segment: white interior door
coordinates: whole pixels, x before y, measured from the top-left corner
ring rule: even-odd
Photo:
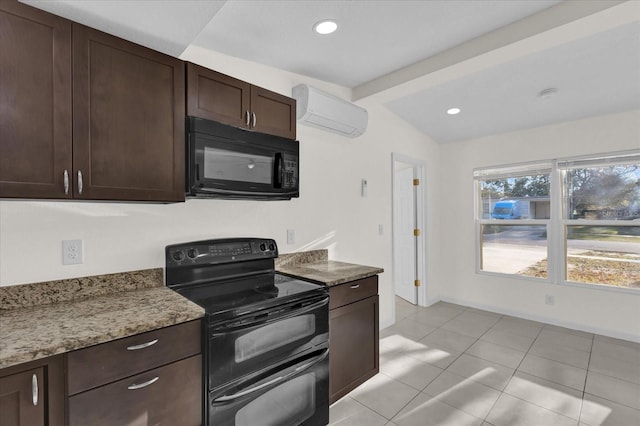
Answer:
[[[393,232],[394,242],[394,281],[396,294],[413,304],[417,304],[417,290],[414,284],[416,277],[416,238],[413,233],[416,228],[416,203],[413,183],[414,173],[413,167],[409,166],[394,171],[394,228]]]

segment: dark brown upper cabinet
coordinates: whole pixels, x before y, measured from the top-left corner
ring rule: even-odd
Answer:
[[[184,64],[180,60],[84,26],[73,23],[73,135],[74,197],[85,199],[154,201],[184,201],[184,140],[185,136],[184,87]]]
[[[288,97],[248,83],[226,75],[191,63],[187,63],[187,115],[213,120],[237,127],[248,129],[292,139],[296,139],[296,104],[294,99]]]
[[[184,162],[185,88],[184,63],[180,60],[22,4],[16,1],[0,0],[0,149],[0,197],[9,198],[112,200],[121,201],[184,201]]]
[[[0,88],[0,197],[19,198],[72,198],[70,183],[65,187],[65,181],[69,183],[72,171],[71,152],[72,148],[71,53],[71,22],[64,19],[14,1],[1,0],[0,5]]]

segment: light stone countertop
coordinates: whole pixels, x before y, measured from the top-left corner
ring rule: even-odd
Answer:
[[[360,279],[366,278],[384,272],[384,268],[327,260],[327,250],[317,250],[308,252],[288,254],[281,255],[276,261],[276,268],[277,272],[287,275],[301,278],[306,280],[329,286],[333,286]]]
[[[162,282],[162,269],[119,274],[113,274],[74,280],[80,282],[75,286],[65,286],[69,280],[32,284],[47,289],[53,296],[51,304],[31,304],[36,296],[39,303],[47,301],[28,285],[5,287],[0,287],[0,302],[3,308],[0,312],[0,369],[11,366],[149,331],[201,318],[204,314],[204,309],[164,286]],[[140,288],[140,283],[130,279],[131,274],[143,275],[150,279]],[[95,287],[89,292],[83,284]],[[16,298],[20,299],[21,307],[16,303]],[[91,296],[92,290],[96,296]]]
[[[7,367],[173,325],[201,318],[204,314],[204,309],[162,285],[162,269],[145,270],[14,286],[0,287],[0,368]],[[383,272],[383,268],[327,260],[327,250],[317,250],[300,253],[282,254],[276,261],[276,270],[286,275],[290,275],[329,286],[369,277]]]

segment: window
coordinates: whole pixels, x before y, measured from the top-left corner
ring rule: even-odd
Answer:
[[[480,169],[473,171],[478,204],[476,218],[478,238],[478,271],[517,275],[552,282],[586,284],[633,289],[640,289],[640,153],[635,151],[606,156],[553,161],[515,166]]]
[[[569,282],[587,283],[628,288],[640,288],[640,154],[625,155],[570,161],[559,161],[558,166],[563,182],[563,208],[562,230],[565,241],[563,279]]]
[[[541,163],[504,168],[475,171],[476,184],[479,192],[480,212],[479,222],[480,250],[480,269],[484,271],[523,275],[531,275],[542,278],[549,278],[545,260],[548,256],[548,243],[547,239],[550,215],[550,187],[551,163]]]

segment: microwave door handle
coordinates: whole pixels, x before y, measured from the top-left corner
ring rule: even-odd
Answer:
[[[231,395],[219,397],[213,401],[215,403],[231,401],[255,392],[275,384],[296,375],[298,375],[314,366],[325,359],[329,354],[329,349],[325,350],[311,361],[300,366],[290,373],[282,376],[279,376],[269,381],[259,385],[239,392]]]
[[[283,178],[282,180],[283,170],[283,157],[281,153],[276,153],[275,155],[274,172],[274,187],[277,188],[282,188],[282,184]]]

